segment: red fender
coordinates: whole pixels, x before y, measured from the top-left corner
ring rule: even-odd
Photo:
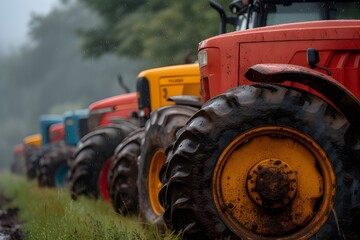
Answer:
[[[354,94],[347,89],[341,84],[331,77],[309,68],[287,64],[258,64],[253,66],[245,73],[245,77],[254,82],[278,83],[282,83],[286,81],[295,82],[308,86],[321,94],[326,98],[337,108],[343,113],[350,123],[353,130],[360,132],[360,102]]]

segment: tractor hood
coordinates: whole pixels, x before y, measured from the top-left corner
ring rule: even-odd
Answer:
[[[94,103],[90,105],[88,109],[91,111],[100,109],[112,107],[114,108],[120,105],[122,106],[126,105],[130,105],[137,104],[137,97],[136,93],[127,93],[129,94],[125,94],[119,95],[101,100]]]

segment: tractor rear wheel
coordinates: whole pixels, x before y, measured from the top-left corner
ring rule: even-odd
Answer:
[[[49,151],[42,156],[39,161],[38,174],[37,173],[38,183],[40,187],[62,187],[66,185],[68,173],[69,168],[67,162],[71,158],[75,151],[75,148],[70,146],[65,145],[65,143],[61,143],[50,146]]]
[[[144,128],[136,130],[129,134],[129,136],[125,138],[115,150],[114,158],[109,169],[109,195],[113,206],[116,212],[125,215],[138,212],[138,189],[136,184],[138,173],[138,159],[141,150],[140,148],[142,139],[144,138],[145,133]]]
[[[162,217],[163,209],[158,199],[158,195],[162,185],[159,179],[160,170],[166,159],[166,150],[176,138],[176,133],[198,109],[192,107],[179,105],[169,105],[152,112],[150,118],[146,124],[144,141],[141,147],[141,153],[140,157],[138,178],[139,200],[140,211],[142,215],[148,222],[160,225],[163,223]]]
[[[165,209],[164,220],[169,227],[178,231],[183,230],[186,239],[307,239],[311,238],[322,239],[359,237],[354,226],[360,214],[354,215],[358,202],[356,196],[359,186],[359,156],[354,155],[356,146],[348,140],[359,143],[359,138],[350,131],[349,123],[341,113],[321,99],[307,92],[298,89],[264,84],[239,87],[212,99],[203,106],[201,110],[190,119],[175,143],[166,170],[163,174],[163,188],[160,195],[162,203]]]
[[[26,145],[25,148],[25,169],[26,175],[28,179],[34,179],[36,176],[36,162],[38,161],[33,160],[38,158],[37,156],[40,150],[30,145]]]
[[[28,179],[33,179],[37,177],[38,170],[39,164],[40,159],[50,150],[50,145],[46,144],[47,145],[44,145],[39,148],[34,147],[30,145],[26,146],[25,149],[25,164],[26,174]]]
[[[106,180],[103,184],[103,178],[107,179],[106,172],[102,170],[106,164],[111,158],[117,145],[131,132],[136,128],[129,125],[117,125],[113,124],[99,128],[89,133],[82,138],[78,148],[70,165],[70,181],[69,181],[72,199],[77,199],[78,196],[83,195],[97,198],[101,192],[106,200],[107,187]],[[103,172],[101,180],[100,178],[101,172]]]

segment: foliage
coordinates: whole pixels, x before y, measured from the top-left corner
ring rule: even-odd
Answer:
[[[198,43],[202,40],[217,34],[219,19],[217,12],[211,9],[207,0],[200,1],[184,0],[170,0],[166,1],[160,0],[139,0],[135,1],[129,0],[124,1],[108,0],[105,5],[103,0],[81,0],[96,11],[103,19],[102,25],[96,28],[79,31],[84,40],[82,46],[87,57],[98,57],[105,53],[114,52],[120,55],[125,55],[138,57],[147,59],[152,61],[156,64],[165,65],[184,63],[186,58],[189,54],[194,61]],[[226,6],[230,2],[224,0],[219,2]]]
[[[14,51],[5,56],[0,54],[0,113],[2,120],[0,127],[0,154],[3,158],[0,162],[0,168],[9,164],[5,160],[10,160],[12,147],[21,142],[24,137],[39,131],[39,115],[51,112],[57,112],[69,110],[76,108],[87,108],[92,102],[125,92],[118,85],[116,78],[117,74],[122,74],[124,80],[131,90],[135,90],[136,74],[145,68],[144,61],[107,54],[97,59],[84,59],[80,50],[81,41],[76,32],[79,28],[90,28],[96,26],[100,21],[98,15],[83,4],[73,1],[57,5],[49,14],[42,16],[34,15],[30,25],[29,35],[33,41]]]
[[[34,181],[30,182],[22,177],[15,176],[5,172],[0,172],[0,186],[4,191],[5,195],[13,200],[12,205],[20,208],[20,217],[23,223],[22,228],[25,232],[27,239],[87,239],[132,239],[136,240],[147,239],[178,239],[180,238],[168,232],[163,234],[158,231],[155,227],[143,224],[138,216],[131,216],[127,218],[117,215],[110,205],[101,200],[94,200],[82,198],[75,202],[71,200],[69,192],[65,189],[46,189],[37,187]]]

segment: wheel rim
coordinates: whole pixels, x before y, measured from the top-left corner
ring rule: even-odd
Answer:
[[[161,189],[162,185],[161,181],[159,179],[159,175],[161,168],[165,162],[166,158],[166,155],[164,150],[160,149],[153,154],[150,165],[148,177],[148,184],[149,198],[151,206],[154,212],[157,216],[160,216],[163,212],[164,210],[159,201],[158,196],[159,193]]]
[[[67,181],[67,179],[69,168],[67,164],[63,164],[56,170],[55,175],[55,186],[58,187],[62,187],[66,185]]]
[[[212,180],[212,196],[219,215],[226,225],[237,235],[244,238],[269,239],[273,238],[280,239],[306,239],[315,234],[327,220],[334,205],[336,190],[336,177],[331,163],[323,149],[310,137],[290,128],[277,126],[269,126],[265,127],[259,127],[248,131],[235,138],[224,150],[215,165]]]
[[[100,191],[102,198],[106,201],[110,201],[110,199],[107,185],[108,173],[109,168],[111,163],[111,159],[110,159],[106,161],[102,168],[100,172],[99,179],[99,185]]]

